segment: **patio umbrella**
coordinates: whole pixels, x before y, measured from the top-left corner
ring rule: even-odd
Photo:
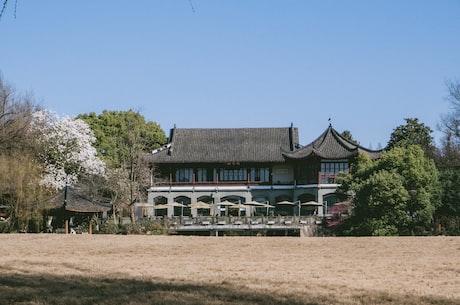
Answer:
[[[248,201],[250,202],[245,202],[245,205],[259,207],[264,207],[267,205],[264,203],[262,203],[254,201]]]
[[[238,203],[239,204],[235,204],[227,207],[230,209],[238,209],[238,217],[242,216],[241,215],[241,210],[242,208],[246,208],[248,207],[244,204]]]
[[[237,204],[235,204],[228,207],[231,209],[236,209],[247,208],[247,205],[239,203]]]
[[[153,208],[157,210],[158,209],[166,209],[169,207],[165,204],[158,204],[160,205],[155,205]]]
[[[167,203],[166,206],[169,207],[180,207],[181,209],[181,216],[183,216],[183,208],[187,206],[186,205],[176,202],[170,202],[172,203]]]
[[[216,203],[217,205],[224,206],[232,206],[236,204],[229,201],[226,200],[226,201]]]
[[[190,204],[189,207],[192,209],[211,209],[211,204],[206,203],[201,201],[198,201],[198,202]]]
[[[171,202],[173,203],[169,203],[165,204],[165,206],[170,207],[185,207],[186,205],[176,202]]]
[[[300,204],[303,206],[322,206],[322,204],[315,201],[310,201],[306,202]]]
[[[294,202],[286,201],[282,201],[280,202],[275,203],[278,205],[295,205],[295,204]]]
[[[236,204],[229,201],[226,200],[226,201],[216,203],[216,205],[223,206],[227,207],[226,208],[226,210],[225,214],[228,215],[228,207],[231,206],[235,205]]]

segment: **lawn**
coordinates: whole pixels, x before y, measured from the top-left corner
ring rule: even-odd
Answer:
[[[275,237],[228,237],[100,235],[24,234],[0,234],[2,274],[0,278],[0,304],[169,304],[173,305],[204,304],[286,304],[298,305],[333,304],[460,304],[460,237],[323,238]]]

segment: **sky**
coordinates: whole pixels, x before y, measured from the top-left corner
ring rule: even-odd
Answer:
[[[43,107],[63,115],[75,115],[106,110],[125,111],[131,109],[138,111],[148,120],[158,123],[167,135],[174,124],[179,128],[219,128],[288,127],[292,124],[299,129],[300,144],[306,145],[315,139],[328,127],[330,118],[334,128],[340,132],[348,130],[361,145],[373,149],[386,145],[394,128],[405,123],[405,118],[416,118],[434,130],[433,135],[438,142],[442,135],[437,129],[441,116],[451,111],[445,81],[460,79],[460,0],[384,0],[335,0],[224,0],[220,1],[202,0],[78,0],[10,0],[0,22],[0,74],[19,91],[31,93]]]

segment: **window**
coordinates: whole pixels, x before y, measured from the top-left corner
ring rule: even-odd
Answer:
[[[222,181],[243,181],[247,180],[247,169],[245,168],[237,168],[233,169],[225,168],[220,170],[219,180]]]
[[[250,176],[251,182],[269,182],[270,180],[270,172],[269,168],[251,168],[250,171]]]
[[[175,181],[176,182],[192,182],[193,180],[193,169],[189,168],[182,168],[176,170]]]
[[[331,174],[336,175],[340,172],[347,172],[348,170],[348,160],[325,160],[321,161],[321,172],[324,174]]]
[[[196,181],[199,182],[205,182],[209,181],[208,176],[208,172],[206,168],[197,168],[196,171]]]
[[[335,177],[337,176],[339,172],[348,172],[349,167],[348,166],[348,160],[322,160],[321,163],[321,174],[320,183],[336,183],[335,181]]]

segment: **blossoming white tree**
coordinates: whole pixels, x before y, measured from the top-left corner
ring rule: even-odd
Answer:
[[[33,130],[37,135],[37,141],[41,144],[42,150],[39,154],[44,166],[44,172],[42,182],[44,186],[58,190],[63,188],[68,180],[72,183],[78,182],[79,176],[84,174],[105,176],[105,163],[98,158],[96,149],[92,146],[96,140],[92,131],[88,125],[82,119],[75,119],[67,116],[60,118],[56,115],[46,110],[34,112]]]

